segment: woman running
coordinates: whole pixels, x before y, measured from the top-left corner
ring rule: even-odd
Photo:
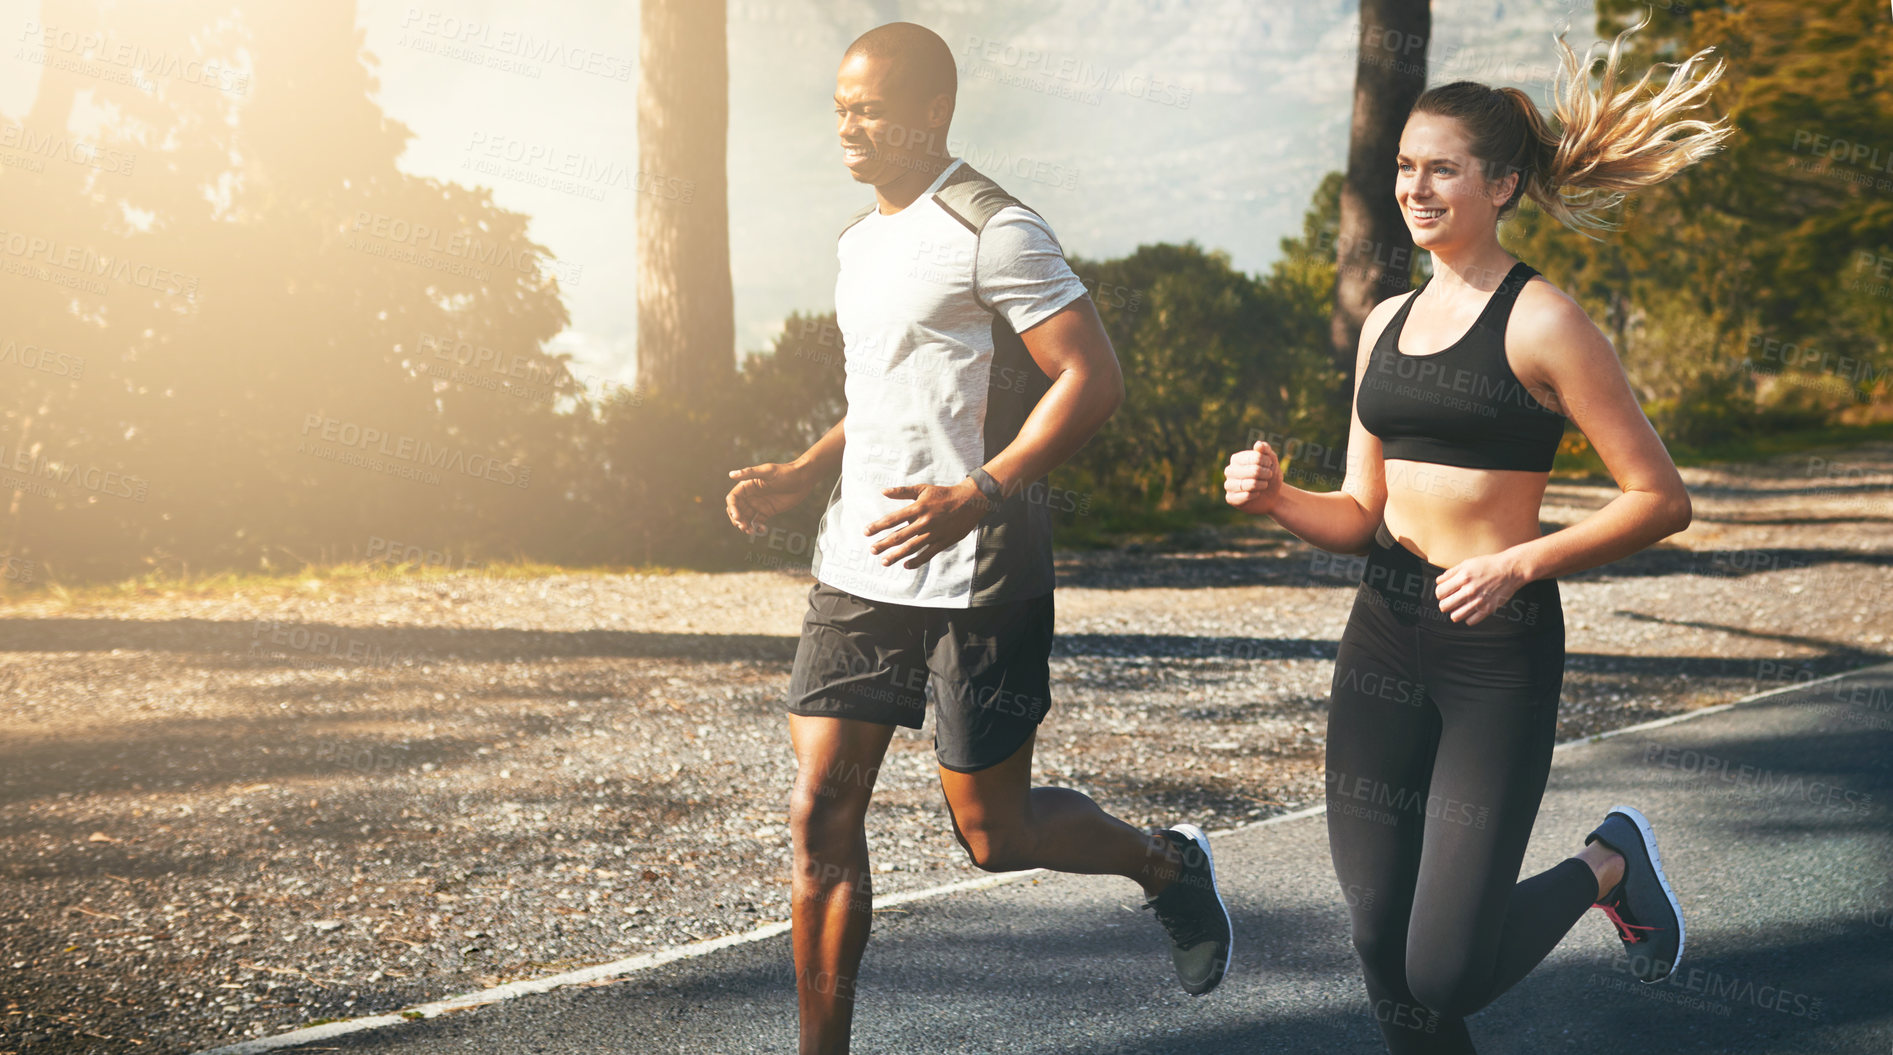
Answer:
[[[1416,101],[1400,140],[1396,194],[1416,246],[1432,253],[1433,275],[1415,292],[1379,304],[1362,327],[1346,480],[1338,493],[1312,493],[1282,483],[1276,453],[1265,443],[1235,454],[1226,469],[1226,500],[1328,551],[1368,554],[1365,572],[1336,656],[1326,754],[1327,814],[1333,864],[1345,891],[1370,1001],[1390,1052],[1472,1052],[1464,1020],[1528,974],[1594,903],[1616,923],[1636,975],[1647,983],[1666,979],[1684,948],[1684,925],[1646,818],[1630,806],[1613,809],[1573,857],[1520,883],[1519,870],[1549,771],[1563,671],[1564,633],[1557,577],[1625,557],[1687,527],[1692,505],[1671,459],[1641,410],[1611,345],[1575,302],[1501,247],[1496,228],[1526,197],[1575,230],[1611,226],[1601,215],[1629,191],[1659,183],[1715,150],[1729,132],[1722,124],[1675,117],[1705,102],[1723,67],[1704,70],[1699,52],[1652,92],[1653,70],[1632,87],[1618,88],[1625,31],[1610,47],[1597,89],[1590,87],[1591,54],[1581,60],[1563,41],[1554,133],[1524,92],[1461,81],[1429,89]],[[1539,507],[1567,417],[1589,438],[1623,493],[1578,524],[1541,536]]]

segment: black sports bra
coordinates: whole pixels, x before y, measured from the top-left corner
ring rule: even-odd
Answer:
[[[1505,354],[1505,326],[1519,293],[1537,271],[1520,261],[1506,275],[1466,334],[1439,352],[1413,356],[1399,351],[1398,340],[1418,291],[1403,303],[1376,341],[1357,392],[1356,409],[1363,427],[1382,440],[1384,457],[1481,469],[1549,471],[1566,420],[1534,399],[1509,366]]]

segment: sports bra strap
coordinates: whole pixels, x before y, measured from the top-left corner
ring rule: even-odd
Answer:
[[[1407,297],[1396,311],[1394,318],[1390,320],[1387,328],[1396,330],[1403,327],[1404,322],[1413,304],[1424,288],[1429,278],[1413,291],[1412,295]]]
[[[1499,281],[1499,288],[1492,290],[1492,297],[1486,301],[1486,313],[1496,313],[1501,319],[1513,312],[1513,306],[1533,275],[1537,275],[1528,262],[1520,260]],[[1490,322],[1490,316],[1480,312],[1480,322]]]
[[[1403,332],[1406,319],[1414,302],[1425,285],[1424,280],[1420,287],[1405,297],[1395,314],[1383,328],[1370,352],[1370,357],[1378,357],[1385,352],[1397,352],[1399,336]]]
[[[1507,319],[1519,295],[1532,278],[1540,273],[1520,260],[1504,276],[1462,339],[1470,337],[1477,331],[1493,328],[1495,320]],[[1412,306],[1433,278],[1430,274],[1402,304],[1383,332],[1392,332],[1395,336],[1395,347],[1397,351],[1398,337]]]

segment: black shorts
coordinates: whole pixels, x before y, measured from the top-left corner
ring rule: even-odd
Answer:
[[[794,666],[787,710],[797,715],[834,717],[920,728],[928,701],[935,703],[937,759],[942,767],[961,772],[979,771],[1004,761],[1026,742],[1049,709],[1049,658],[1053,632],[1053,594],[987,606],[964,608],[923,607],[867,600],[818,581],[812,588]]]

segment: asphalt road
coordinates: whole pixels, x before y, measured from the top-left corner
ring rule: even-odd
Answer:
[[[1568,747],[1558,753],[1526,868],[1533,872],[1566,857],[1613,804],[1635,804],[1651,818],[1691,927],[1687,957],[1671,981],[1647,986],[1627,974],[1621,946],[1602,914],[1590,913],[1536,972],[1471,1021],[1482,1052],[1889,1053],[1893,1044],[1893,665],[1685,721]],[[881,911],[858,989],[857,1053],[1320,1053],[1382,1050],[1346,934],[1344,896],[1331,875],[1322,816],[1242,829],[1213,842],[1238,941],[1230,976],[1216,993],[1194,1000],[1177,988],[1158,930],[1126,880],[1047,875]],[[294,1051],[371,1051],[406,1055],[793,1052],[795,1036],[793,977],[786,934],[588,988],[571,988],[315,1042]]]

